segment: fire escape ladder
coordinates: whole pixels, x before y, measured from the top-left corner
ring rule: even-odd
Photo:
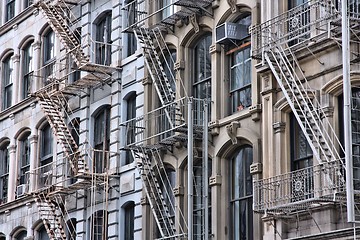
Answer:
[[[170,210],[171,204],[166,200],[170,198],[166,195],[174,193],[169,193],[163,188],[162,178],[164,167],[160,158],[159,160],[160,154],[159,149],[155,148],[150,148],[139,147],[131,150],[134,157],[137,161],[137,167],[141,176],[145,192],[159,230],[162,238],[170,238],[176,236],[176,232],[174,220],[171,216],[171,211],[174,211],[174,209]]]
[[[280,87],[292,110],[319,164],[332,162],[335,161],[342,161],[340,156],[336,148],[337,143],[341,147],[340,142],[334,143],[333,138],[337,139],[334,131],[333,130],[329,133],[323,121],[327,119],[323,111],[322,111],[320,103],[316,102],[316,97],[314,92],[307,84],[305,76],[302,76],[303,80],[299,78],[297,71],[302,71],[299,65],[297,70],[294,68],[284,49],[280,46],[277,46],[274,50],[270,50],[265,53],[265,58],[271,69]],[[289,48],[285,50],[291,53],[291,56],[295,65],[299,64]]]
[[[66,2],[67,1],[62,0],[56,1],[58,3],[54,4],[52,1],[40,0],[36,4],[41,10],[44,14],[49,24],[66,49],[68,53],[70,53],[76,63],[78,67],[80,67],[89,63],[89,57],[83,52],[80,41],[72,29],[71,24],[72,24],[70,19],[68,16],[71,12],[69,7]]]
[[[175,77],[172,73],[166,74],[164,67],[170,68],[168,67],[172,65],[166,60],[166,56],[171,56],[171,52],[167,47],[164,39],[160,30],[156,29],[151,30],[143,27],[139,27],[134,30],[134,33],[142,47],[144,55],[145,63],[149,72],[157,93],[159,97],[160,101],[163,106],[168,104],[174,102],[176,98],[176,94],[175,90],[176,82]],[[175,114],[165,110],[166,115],[172,128],[185,122],[183,115],[178,105],[175,109]]]
[[[59,205],[54,201],[49,198],[50,197],[45,196],[45,192],[37,195],[37,197],[35,201],[37,205],[39,214],[41,219],[42,219],[44,226],[50,239],[51,240],[66,240],[67,238],[65,230],[63,226],[61,210]]]
[[[81,174],[85,174],[88,170],[83,157],[81,157],[78,151],[78,147],[67,125],[64,120],[64,117],[62,116],[61,109],[64,109],[60,99],[56,99],[49,94],[49,93],[45,91],[39,92],[37,96],[40,104],[40,105],[43,110],[48,121],[58,141],[61,145],[65,155],[69,162],[71,168],[76,175]]]

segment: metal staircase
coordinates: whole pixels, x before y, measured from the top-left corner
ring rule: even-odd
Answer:
[[[39,215],[42,220],[46,230],[50,239],[51,240],[66,240],[67,238],[65,230],[63,224],[62,219],[62,215],[60,207],[57,203],[53,201],[42,193],[43,194],[38,194],[35,201],[37,205]]]
[[[176,234],[175,222],[170,213],[175,211],[175,205],[168,206],[167,203],[171,203],[171,198],[174,193],[161,190],[164,185],[166,180],[163,176],[165,170],[162,162],[159,148],[149,148],[139,147],[138,149],[134,149],[132,152],[134,155],[134,159],[137,159],[137,167],[141,176],[143,184],[150,206],[155,218],[160,233],[163,238],[169,238],[182,235],[183,234]]]
[[[340,1],[312,1],[294,8],[264,23],[252,28],[253,58],[262,59],[262,63],[270,68],[300,127],[306,138],[318,163],[312,167],[260,180],[254,181],[254,212],[269,213],[289,212],[299,210],[304,210],[313,203],[326,202],[345,202],[345,166],[340,153],[344,151],[341,143],[324,111],[319,99],[319,92],[311,88],[298,60],[298,56],[304,58],[304,51],[308,51],[308,55],[316,56],[311,52],[311,48],[315,49],[322,44],[336,44],[336,41],[329,41],[329,36],[339,38],[339,17]],[[356,26],[354,16],[358,23],[359,16],[350,12],[351,26]],[[296,198],[296,190],[302,190],[305,197]],[[286,22],[297,25],[292,28],[283,28]],[[317,18],[304,20],[314,13],[320,14]],[[359,194],[354,191],[356,202],[359,200]],[[293,40],[299,39],[299,35],[306,37],[297,42]],[[358,202],[355,207],[359,213]],[[308,186],[303,185],[306,180]],[[314,26],[322,26],[315,29]],[[299,23],[304,24],[299,27]]]

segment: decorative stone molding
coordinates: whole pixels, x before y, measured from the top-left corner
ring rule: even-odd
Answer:
[[[254,105],[249,107],[249,111],[252,116],[252,120],[255,121],[255,122],[260,120],[261,114],[261,108],[262,110],[261,104],[256,104],[258,105]]]
[[[219,121],[217,120],[213,121],[209,123],[209,128],[211,131],[211,135],[215,136],[219,135],[220,131]]]
[[[221,175],[215,175],[217,176],[213,176],[209,178],[209,186],[220,186],[222,183],[222,179]]]
[[[220,0],[214,0],[212,3],[212,8],[214,9],[219,7],[220,5]]]
[[[36,42],[32,43],[32,48],[33,46],[34,51],[37,50],[39,50],[41,47],[41,42],[39,41],[34,41]]]
[[[37,135],[33,135],[29,137],[29,140],[30,144],[38,142],[38,136]]]
[[[285,131],[286,123],[282,122],[277,122],[273,124],[274,133],[278,133],[283,132]]]
[[[11,57],[11,58],[14,63],[15,63],[20,61],[20,55],[18,54],[16,54]]]
[[[9,116],[10,119],[13,120],[14,120],[15,116],[12,112]]]
[[[230,10],[231,8],[232,13],[236,13],[237,9],[236,2],[236,0],[227,0],[227,1],[230,6]]]
[[[238,143],[237,134],[237,129],[240,128],[240,123],[238,122],[231,122],[230,124],[226,126],[226,129],[227,133],[229,136],[233,144],[237,144]]]
[[[178,196],[183,196],[184,194],[184,187],[180,186],[176,186],[173,190],[173,192],[176,198]]]
[[[189,16],[189,20],[192,25],[195,32],[196,33],[198,33],[200,30],[199,24],[198,23],[196,14],[191,14],[193,15]]]
[[[211,45],[209,49],[209,53],[212,54],[216,53],[221,52],[221,48],[219,44],[214,44],[212,45]]]
[[[250,173],[254,175],[254,174],[258,174],[262,172],[262,164],[260,163],[254,163],[250,165]]]
[[[174,65],[174,70],[176,71],[185,69],[185,62],[182,60],[177,61]]]
[[[323,111],[324,115],[323,113],[324,117],[323,115],[322,118],[327,117],[333,117],[334,111],[334,107],[328,106],[324,107],[323,106]]]
[[[140,201],[140,204],[143,205],[149,205],[149,203],[147,197],[142,197]]]
[[[152,83],[152,81],[150,77],[144,77],[141,82],[142,82],[142,85],[147,85]]]
[[[4,212],[6,216],[9,216],[11,214],[10,210],[5,210],[5,212]]]
[[[8,145],[8,150],[9,154],[15,153],[16,151],[16,145],[10,145],[9,147]]]

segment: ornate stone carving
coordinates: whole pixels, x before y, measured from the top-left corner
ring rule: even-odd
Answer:
[[[197,33],[201,30],[200,29],[199,24],[198,23],[196,14],[192,14],[194,15],[189,16],[189,20],[192,25],[196,34]]]
[[[237,134],[237,130],[240,126],[240,123],[238,122],[231,122],[230,124],[226,126],[226,129],[227,133],[229,136],[233,144],[237,144],[238,143]]]
[[[233,14],[234,13],[237,11],[236,0],[227,0],[227,1],[230,6],[230,8]]]

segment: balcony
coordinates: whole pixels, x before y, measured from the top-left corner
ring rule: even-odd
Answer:
[[[254,26],[250,30],[252,37],[252,56],[258,59],[262,59],[263,53],[281,44],[284,48],[289,47],[293,49],[299,49],[303,47],[307,47],[309,43],[318,43],[325,39],[329,39],[330,33],[335,32],[336,28],[340,28],[339,24],[341,20],[341,12],[340,8],[341,4],[337,1],[327,1],[320,0],[316,1],[310,1],[289,10],[259,25]],[[352,4],[349,8],[350,15],[354,18],[357,18],[359,14],[357,9]]]
[[[258,213],[268,213],[272,214],[287,213],[294,211],[304,210],[312,206],[317,206],[322,203],[332,202],[336,202],[345,200],[345,170],[340,161],[335,161],[310,167],[284,174],[264,179],[254,181],[253,188],[254,193],[253,204],[254,211]]]

